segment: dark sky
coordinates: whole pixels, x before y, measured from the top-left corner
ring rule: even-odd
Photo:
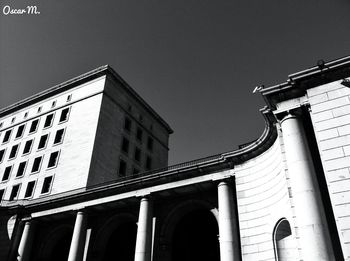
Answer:
[[[350,54],[350,0],[344,0],[213,0],[209,1],[203,0],[107,0],[103,1],[81,0],[44,0],[40,1],[0,0],[1,5],[0,22],[0,104],[1,108],[101,65],[110,64],[172,127],[175,131],[170,140],[170,164],[177,163],[236,149],[238,145],[255,139],[261,135],[264,125],[259,109],[265,104],[259,94],[251,94],[254,87],[261,84],[272,85],[287,80],[287,75],[315,65],[318,59],[331,60]],[[24,8],[28,5],[36,5],[41,15],[4,15],[2,11],[6,5],[16,8]]]

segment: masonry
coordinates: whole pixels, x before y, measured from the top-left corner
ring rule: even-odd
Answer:
[[[221,260],[225,261],[278,260],[350,260],[350,83],[350,57],[344,57],[289,75],[286,83],[258,89],[267,104],[261,111],[265,121],[265,129],[260,138],[235,150],[168,167],[168,139],[172,129],[111,67],[104,66],[21,101],[0,111],[0,260],[134,260],[138,261],[163,260]]]

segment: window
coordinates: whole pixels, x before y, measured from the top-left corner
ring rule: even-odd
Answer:
[[[150,137],[148,137],[147,142],[147,148],[149,151],[153,151],[153,139]]]
[[[20,144],[17,144],[13,146],[10,153],[9,158],[10,159],[12,159],[16,157],[19,145]]]
[[[124,124],[124,129],[129,132],[131,131],[131,120],[129,118],[125,117]]]
[[[71,94],[67,96],[67,101],[66,99],[67,102],[71,101],[72,95]]]
[[[48,127],[52,126],[54,114],[50,114],[48,115],[47,116],[45,120],[44,127],[44,128],[48,128]]]
[[[23,136],[25,125],[23,124],[22,126],[21,124],[18,128],[15,138],[18,138]]]
[[[0,191],[0,202],[1,202],[4,196],[5,192],[4,188],[3,190],[2,188]]]
[[[57,130],[54,140],[54,144],[57,144],[62,142],[63,141],[64,129],[59,129],[61,130]]]
[[[0,150],[0,163],[3,161],[5,153],[5,149],[1,149],[3,150]]]
[[[59,155],[59,151],[57,151],[52,153],[51,154],[49,159],[48,166],[46,167],[51,168],[57,166]]]
[[[7,167],[6,166],[3,176],[2,181],[7,181],[9,179],[12,169],[12,165]]]
[[[120,158],[119,167],[119,175],[121,176],[125,176],[126,174],[127,165],[125,161],[121,159]]]
[[[39,141],[38,150],[41,149],[45,148],[48,140],[48,136],[50,135],[46,134],[42,136],[41,137]]]
[[[40,169],[41,164],[42,160],[43,157],[41,156],[36,158],[35,157],[33,164],[31,172],[34,173],[39,171]]]
[[[0,122],[0,128],[4,127],[3,126],[3,122]]]
[[[143,132],[141,128],[139,127],[137,128],[136,137],[139,142],[142,142]]]
[[[9,141],[12,131],[12,129],[6,131],[3,139],[3,143],[5,143]]]
[[[46,177],[44,180],[41,192],[41,194],[48,193],[50,192],[50,189],[52,184],[53,176],[48,176],[50,177]]]
[[[35,181],[30,181],[29,183],[28,181],[27,187],[25,192],[25,196],[23,197],[28,198],[33,196],[33,194],[35,186],[36,181],[35,183]]]
[[[35,119],[37,120],[32,121],[30,128],[29,133],[32,133],[36,131],[38,127],[39,119]]]
[[[149,170],[152,168],[152,161],[151,157],[147,156],[146,161],[146,169]]]
[[[24,115],[24,119],[28,117],[28,113],[27,111]]]
[[[16,118],[17,117],[13,117],[11,121],[11,123],[14,123]]]
[[[53,109],[56,105],[56,101],[53,101],[51,106]]]
[[[32,145],[33,143],[33,139],[31,140],[26,141],[25,146],[23,151],[23,155],[26,154],[28,154],[31,150]]]
[[[135,149],[134,158],[137,162],[140,162],[141,160],[141,150],[140,149],[136,147]]]
[[[129,150],[129,140],[124,137],[123,136],[122,145],[122,151],[126,153],[127,154]]]
[[[26,160],[25,162],[21,162],[19,165],[17,172],[16,177],[22,177],[24,175],[26,166],[27,164]]]
[[[37,113],[40,113],[42,111],[42,107],[40,107],[42,106],[38,107]]]
[[[18,198],[20,188],[20,184],[16,184],[18,185],[14,185],[12,188],[12,189],[9,200],[12,201]]]
[[[69,112],[69,108],[64,108],[66,109],[63,109],[61,113],[59,122],[62,123],[60,122],[64,122],[68,120]]]

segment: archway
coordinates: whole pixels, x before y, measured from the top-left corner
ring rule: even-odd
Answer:
[[[287,261],[296,260],[297,254],[297,248],[294,240],[293,239],[290,225],[287,219],[283,218],[284,219],[279,220],[276,225],[274,229],[273,236],[274,245],[275,249],[275,256],[276,260],[281,261]]]
[[[102,260],[105,261],[115,260],[126,261],[133,261],[134,259],[136,239],[136,234],[137,228],[135,222],[128,221],[122,224],[115,229],[110,236],[107,242],[105,252]]]
[[[172,246],[171,261],[191,261],[195,260],[208,261],[220,261],[218,234],[218,227],[217,222],[213,214],[209,211],[205,209],[198,209],[191,211],[183,216],[176,225],[174,231],[171,244]]]
[[[136,217],[130,214],[122,213],[123,214],[118,214],[109,218],[98,231],[93,240],[91,249],[88,254],[88,260],[104,261],[107,260],[133,261],[134,259],[136,239],[137,228],[136,221]]]
[[[40,260],[47,261],[58,261],[67,260],[68,258],[73,231],[72,227],[64,225],[54,229],[50,234],[45,240],[42,246],[41,251]]]

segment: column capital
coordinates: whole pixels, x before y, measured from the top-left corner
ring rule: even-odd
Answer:
[[[218,187],[224,185],[224,184],[233,185],[235,184],[235,176],[229,176],[231,177],[226,177],[222,179],[219,179],[215,181],[217,186]]]

